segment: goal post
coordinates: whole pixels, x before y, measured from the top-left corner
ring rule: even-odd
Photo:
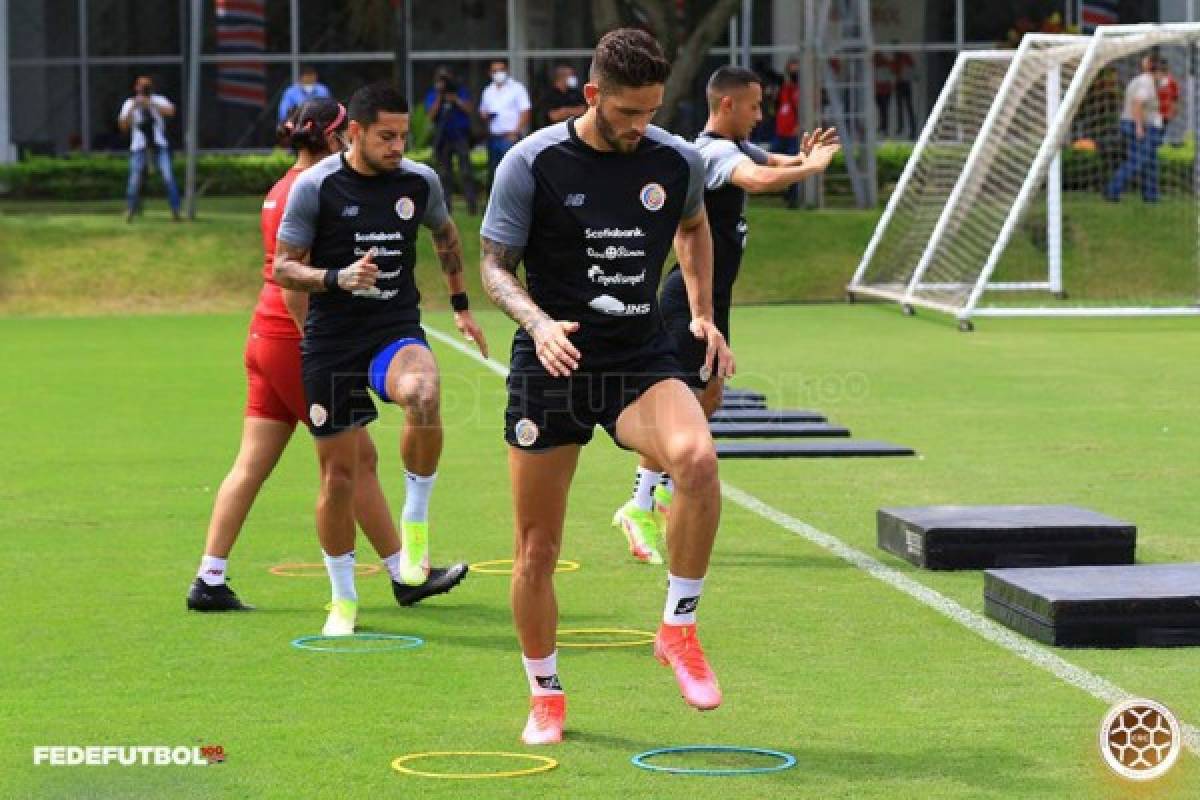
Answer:
[[[1200,24],[1103,26],[1092,36],[1030,34],[1016,51],[961,52],[846,290],[954,315],[964,322],[974,316],[1187,314],[1198,312],[1196,181],[1195,97]],[[1124,95],[1132,90],[1139,99],[1149,87],[1156,87],[1166,116],[1136,138]],[[1140,252],[1154,264],[1130,264],[1130,240],[1147,244]]]

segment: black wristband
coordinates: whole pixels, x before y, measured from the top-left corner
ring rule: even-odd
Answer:
[[[338,278],[341,271],[340,269],[329,269],[324,272],[323,283],[326,290],[331,292],[339,289]]]
[[[464,292],[460,292],[451,295],[450,299],[452,308],[456,312],[461,312],[469,310],[469,304],[468,295]]]

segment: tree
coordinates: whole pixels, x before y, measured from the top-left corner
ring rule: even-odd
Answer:
[[[598,35],[624,25],[633,25],[647,29],[657,37],[673,67],[665,88],[663,106],[655,120],[658,125],[670,128],[674,122],[680,102],[687,96],[710,47],[728,27],[729,20],[741,5],[740,0],[714,0],[709,8],[689,28],[688,18],[696,14],[701,3],[696,0],[681,3],[673,0],[591,0],[593,26]]]

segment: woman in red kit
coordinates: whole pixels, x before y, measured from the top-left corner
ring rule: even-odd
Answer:
[[[278,130],[279,141],[297,152],[296,163],[268,193],[262,206],[261,227],[264,251],[263,284],[251,322],[244,360],[247,372],[248,390],[240,449],[231,470],[218,490],[207,534],[203,560],[187,597],[187,608],[197,611],[249,610],[226,583],[226,561],[253,502],[287,446],[297,423],[308,419],[301,375],[300,333],[307,306],[307,294],[282,289],[271,279],[277,232],[293,182],[306,168],[345,149],[343,134],[346,124],[345,108],[330,98],[315,98],[298,107]],[[356,519],[393,576],[398,569],[401,543],[376,474],[377,453],[364,427],[355,503]],[[424,597],[421,586],[393,586],[398,600],[406,605]]]

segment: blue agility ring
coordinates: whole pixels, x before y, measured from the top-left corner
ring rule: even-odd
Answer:
[[[390,652],[417,648],[424,644],[424,640],[418,637],[402,635],[373,633],[357,633],[347,636],[334,636],[312,635],[300,637],[291,642],[292,646],[298,649],[322,652],[345,653],[353,654]],[[392,642],[391,646],[363,649],[359,649],[325,646],[321,646],[320,642],[335,642],[337,641],[373,641]]]
[[[698,745],[696,746],[679,746],[654,749],[637,754],[631,758],[631,763],[642,769],[677,774],[716,776],[728,776],[758,774],[776,772],[792,768],[796,763],[796,758],[791,754],[769,749],[733,746],[711,745]],[[648,759],[667,754],[689,753],[690,752],[727,753],[739,753],[764,756],[779,759],[781,763],[772,766],[729,769],[710,769],[661,766],[649,763]]]

